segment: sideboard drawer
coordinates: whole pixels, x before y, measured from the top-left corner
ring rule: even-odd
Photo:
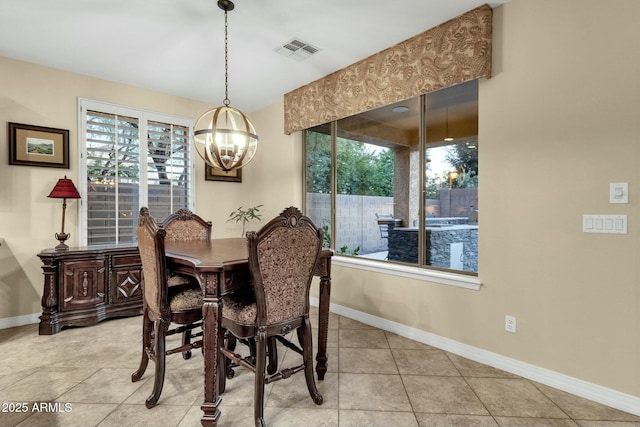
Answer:
[[[115,268],[127,266],[135,266],[139,267],[141,264],[141,260],[139,254],[135,254],[115,255],[112,256],[112,267]]]

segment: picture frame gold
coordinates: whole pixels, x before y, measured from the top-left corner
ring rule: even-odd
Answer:
[[[59,168],[69,169],[69,130],[8,122],[9,165],[33,166]]]
[[[235,169],[231,171],[227,172],[214,168],[209,165],[205,164],[205,181],[216,181],[235,182],[242,183],[242,169]]]

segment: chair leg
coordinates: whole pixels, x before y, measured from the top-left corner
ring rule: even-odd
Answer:
[[[142,377],[145,372],[148,365],[149,357],[147,351],[151,344],[151,336],[153,325],[153,321],[152,323],[148,316],[148,312],[145,308],[143,315],[142,342],[142,354],[140,364],[138,369],[133,373],[131,378],[132,382],[136,382]]]
[[[313,359],[312,336],[310,320],[306,317],[304,325],[297,329],[298,338],[302,347],[303,351],[305,377],[309,393],[315,404],[320,405],[323,403],[323,398],[317,388],[313,370]]]
[[[164,322],[161,320],[155,321],[155,340],[154,344],[155,362],[155,372],[154,385],[152,393],[146,400],[145,405],[149,410],[156,405],[162,392],[165,373],[166,351],[166,334],[169,326],[169,322]]]
[[[237,344],[237,339],[233,334],[226,330],[225,335],[225,341],[224,346],[230,351],[234,352]],[[228,358],[223,356],[224,363],[225,369],[225,379],[231,379],[235,376],[235,372],[233,368],[232,360]],[[224,388],[221,389],[224,391]]]
[[[249,349],[250,353],[249,359],[250,363],[255,365],[256,361],[256,342],[255,337],[250,337],[252,338],[247,338],[246,343]]]
[[[221,326],[218,331],[217,361],[216,370],[216,380],[217,384],[215,384],[219,395],[223,394],[226,389],[226,382],[229,372],[234,375],[233,369],[231,367],[231,362],[224,354],[221,350],[222,347],[228,349],[231,344],[235,348],[235,336]]]
[[[188,329],[183,332],[182,339],[182,344],[185,345],[190,344],[191,340],[191,336],[192,334],[191,329]],[[182,352],[182,355],[183,359],[187,360],[191,358],[192,352],[190,350]]]
[[[227,331],[225,333],[225,338],[227,342],[226,348],[231,351],[235,351],[237,343],[237,339],[234,335]]]
[[[277,371],[278,363],[277,340],[273,337],[267,338],[268,352],[268,359],[269,359],[267,367],[267,373],[271,375]]]
[[[264,419],[264,394],[265,376],[267,344],[266,330],[259,330],[257,333],[255,342],[256,348],[255,379],[254,402],[254,409],[255,427],[266,427]]]

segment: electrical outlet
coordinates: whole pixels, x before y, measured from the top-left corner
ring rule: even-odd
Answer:
[[[505,331],[513,333],[516,333],[516,317],[507,315],[505,317]]]

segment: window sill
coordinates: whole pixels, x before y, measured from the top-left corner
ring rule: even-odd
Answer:
[[[402,265],[362,258],[346,256],[335,255],[332,260],[332,265],[347,267],[370,271],[402,277],[431,282],[473,290],[480,290],[481,286],[481,282],[478,277],[433,270],[407,265]]]

